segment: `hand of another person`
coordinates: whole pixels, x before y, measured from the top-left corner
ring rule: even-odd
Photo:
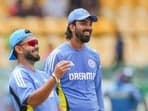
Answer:
[[[64,61],[60,61],[60,62],[56,64],[54,71],[54,73],[59,80],[62,76],[63,76],[65,72],[69,70],[71,66],[71,62],[70,61],[62,60]]]

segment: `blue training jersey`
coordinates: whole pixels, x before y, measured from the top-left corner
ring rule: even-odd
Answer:
[[[117,82],[110,87],[108,89],[106,92],[106,96],[108,96],[111,101],[111,103],[112,111],[136,111],[138,104],[142,99],[142,96],[139,90],[136,86],[131,83],[121,83],[121,82],[119,83]]]
[[[18,96],[21,102],[21,104],[24,103],[28,96],[34,91],[40,87],[46,82],[49,77],[44,72],[37,70],[34,72],[30,70],[26,69],[23,67],[18,65],[18,67],[17,65],[13,71],[12,70],[11,76],[9,80],[9,86],[13,89],[14,93]],[[34,111],[58,111],[57,108],[57,104],[58,106],[59,102],[56,92],[53,90],[49,96],[43,103],[39,105],[35,108],[34,107]],[[15,111],[19,111],[19,108],[16,102],[16,101],[13,96],[11,96],[13,105],[15,109]]]
[[[81,49],[79,50],[73,49],[68,43],[64,43],[55,49],[48,57],[45,63],[45,65],[44,70],[49,74],[51,74],[53,71],[55,66],[58,62],[62,60],[66,60],[71,61],[71,63],[72,65],[70,70],[65,73],[60,82],[65,95],[67,99],[70,110],[71,111],[104,111],[104,106],[102,93],[101,86],[101,79],[102,81],[101,72],[101,68],[99,56],[96,52],[86,45]]]

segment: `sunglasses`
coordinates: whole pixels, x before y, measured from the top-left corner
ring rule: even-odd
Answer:
[[[22,45],[26,44],[30,46],[35,47],[35,45],[38,45],[38,40],[36,39],[32,39],[34,40],[27,41],[20,44],[21,45]]]

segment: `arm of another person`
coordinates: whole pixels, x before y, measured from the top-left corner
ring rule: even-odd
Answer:
[[[52,78],[49,78],[45,84],[41,87],[34,91],[27,99],[27,104],[32,105],[30,106],[34,107],[42,103],[49,95],[55,86],[56,84],[56,80],[53,76]],[[69,70],[69,66],[70,66],[68,61],[62,61],[58,63],[55,67],[54,73],[57,78],[60,79],[60,77],[62,77],[65,71]]]
[[[47,58],[45,62],[44,69],[44,70],[47,74],[51,75],[54,70],[55,65],[59,62],[59,58],[58,55],[59,55],[58,51],[54,51],[51,53],[50,54]],[[62,106],[61,108],[59,97],[58,99],[58,104],[57,102],[58,111],[63,111]]]

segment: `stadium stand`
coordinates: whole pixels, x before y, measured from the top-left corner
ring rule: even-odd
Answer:
[[[93,24],[93,34],[91,40],[89,44],[93,47],[100,53],[103,70],[103,79],[109,78],[109,79],[113,77],[114,73],[115,73],[112,67],[114,66],[115,48],[114,49],[116,37],[115,31],[119,31],[123,37],[123,41],[125,45],[124,58],[126,65],[135,66],[136,74],[136,80],[137,84],[141,87],[145,94],[148,94],[147,80],[148,74],[148,53],[147,49],[148,39],[148,0],[99,0],[99,15],[98,13],[99,21]],[[8,37],[10,33],[14,30],[18,28],[26,28],[31,30],[37,35],[39,40],[41,60],[44,60],[44,56],[46,56],[48,52],[48,44],[51,43],[55,47],[65,41],[65,37],[64,34],[67,26],[67,22],[66,17],[62,17],[58,18],[51,16],[46,16],[41,18],[33,16],[23,18],[18,16],[10,16],[8,13],[8,8],[15,0],[0,0],[0,78],[1,76],[0,84],[4,84],[0,88],[0,97],[7,86],[4,86],[7,82],[9,75],[10,70],[14,67],[15,62],[11,64],[8,60],[8,52],[9,54],[8,45]],[[38,68],[42,68],[43,61],[37,65]],[[38,0],[43,6],[46,0]],[[4,109],[6,111],[6,109],[1,106],[2,101],[0,101],[0,109]],[[139,108],[141,109],[137,111],[141,111],[143,109]]]
[[[102,54],[103,62],[103,64],[111,65],[114,57],[114,51],[115,31],[118,30],[122,33],[124,40],[126,48],[126,52],[124,56],[125,56],[126,63],[133,64],[137,61],[136,64],[139,65],[147,64],[148,62],[146,62],[148,57],[147,52],[145,47],[147,43],[148,29],[148,12],[147,14],[148,8],[148,1],[146,0],[100,0],[100,13],[99,20],[98,22],[93,24],[93,40],[91,43],[92,46],[97,48]],[[9,35],[14,29],[19,28],[28,28],[32,30],[32,31],[43,38],[49,37],[56,36],[57,41],[56,45],[57,44],[63,41],[64,41],[64,35],[66,28],[67,24],[66,17],[54,18],[56,17],[47,16],[42,18],[34,17],[36,16],[22,18],[22,17],[13,16],[13,17],[8,16],[7,12],[8,2],[7,0],[6,1],[0,0],[1,1],[0,8],[0,36],[3,39]],[[134,52],[137,51],[138,49],[138,52]]]

